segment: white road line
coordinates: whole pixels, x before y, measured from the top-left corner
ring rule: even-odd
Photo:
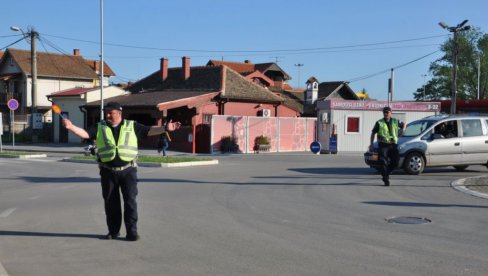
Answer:
[[[8,274],[1,263],[0,261],[0,276],[9,276]]]
[[[42,196],[38,195],[36,196],[30,197],[29,200],[33,200],[37,199],[41,197]]]
[[[6,210],[1,213],[0,214],[0,218],[5,218],[7,217],[17,209],[15,208],[10,208]]]

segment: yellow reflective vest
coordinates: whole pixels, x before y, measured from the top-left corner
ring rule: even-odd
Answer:
[[[396,144],[398,141],[398,137],[399,123],[397,119],[393,118],[391,118],[391,134],[388,127],[388,123],[386,122],[384,118],[383,118],[379,120],[378,121],[379,127],[378,134],[378,138],[379,142],[392,144]]]
[[[136,134],[134,128],[134,121],[128,120],[124,120],[120,130],[119,138],[116,144],[116,142],[111,129],[107,126],[105,121],[98,123],[96,140],[96,144],[98,151],[98,156],[101,162],[105,163],[114,160],[117,154],[121,160],[129,162],[134,160],[138,154],[138,143]]]

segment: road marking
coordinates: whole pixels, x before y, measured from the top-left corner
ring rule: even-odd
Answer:
[[[0,218],[5,218],[7,217],[17,209],[15,208],[11,208],[6,210],[1,213],[0,214]]]
[[[30,197],[29,200],[33,200],[37,199],[41,197],[42,196],[38,195],[36,196]]]
[[[9,276],[8,274],[1,263],[0,261],[0,276]]]

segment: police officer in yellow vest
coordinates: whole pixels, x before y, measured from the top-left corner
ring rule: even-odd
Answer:
[[[135,241],[139,239],[137,228],[137,224],[138,218],[136,197],[138,193],[137,184],[137,170],[135,161],[138,154],[138,141],[148,136],[159,135],[167,131],[171,131],[180,127],[180,123],[174,123],[170,122],[165,126],[146,126],[137,122],[129,120],[122,119],[122,106],[116,102],[109,102],[104,107],[104,111],[105,119],[87,131],[84,129],[76,126],[68,119],[63,119],[63,125],[70,131],[82,139],[87,139],[96,141],[98,161],[100,169],[101,183],[108,229],[108,233],[105,239],[114,239],[119,237],[122,220],[122,212],[120,198],[120,192],[122,192],[124,209],[123,216],[126,229],[126,239],[130,241]]]
[[[382,179],[385,186],[390,186],[389,175],[398,165],[398,148],[397,146],[399,134],[403,133],[405,126],[405,124],[397,119],[391,117],[392,109],[387,106],[383,108],[383,118],[377,121],[372,131],[370,142],[370,151],[373,151],[373,145],[375,136],[377,134],[379,160],[381,163],[381,169]]]

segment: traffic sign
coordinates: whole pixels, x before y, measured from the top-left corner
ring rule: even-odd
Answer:
[[[319,142],[315,141],[313,142],[312,142],[310,146],[310,151],[311,149],[312,153],[316,154],[320,152],[321,148],[321,144]]]
[[[19,102],[15,99],[10,99],[7,103],[8,107],[10,110],[15,111],[19,106]]]

